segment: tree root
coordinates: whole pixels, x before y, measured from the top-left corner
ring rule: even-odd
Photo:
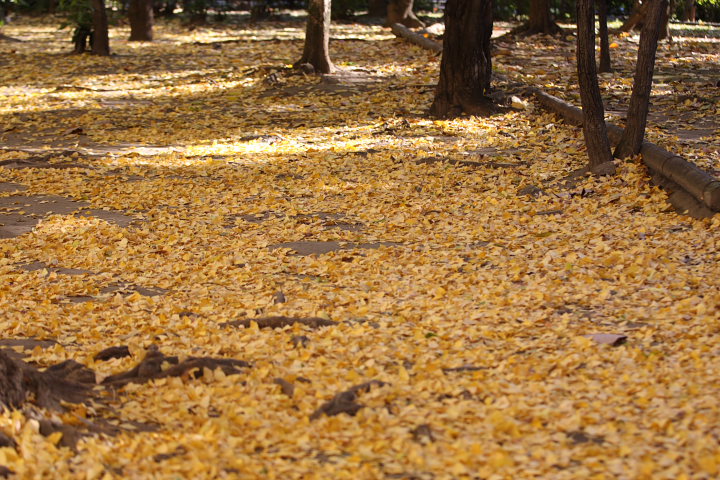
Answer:
[[[388,384],[378,380],[372,380],[367,382],[354,386],[349,389],[337,394],[331,399],[323,404],[310,415],[310,420],[315,420],[319,418],[323,415],[330,416],[334,416],[343,413],[353,416],[361,409],[365,406],[356,402],[360,393],[369,392],[374,385],[380,387]]]
[[[139,364],[129,371],[107,377],[102,381],[102,385],[118,388],[131,383],[143,384],[155,379],[185,376],[194,371],[193,378],[201,377],[205,368],[212,370],[219,368],[227,375],[241,373],[240,369],[250,367],[249,363],[241,360],[205,357],[191,357],[182,362],[175,356],[167,356],[161,353],[156,345],[150,345],[145,357]],[[163,371],[165,362],[174,365]]]
[[[337,325],[337,322],[317,317],[312,317],[300,318],[280,316],[251,319],[237,320],[223,323],[220,325],[226,327],[231,326],[236,327],[241,326],[246,328],[250,327],[252,322],[256,322],[259,328],[270,328],[274,329],[289,326],[296,324],[302,324],[314,329],[326,326],[330,326]]]

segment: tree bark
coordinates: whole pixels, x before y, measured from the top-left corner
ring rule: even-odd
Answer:
[[[308,15],[304,47],[302,58],[295,63],[296,67],[303,64],[311,64],[317,73],[331,73],[336,69],[329,57],[329,47],[331,4],[330,0],[310,0],[308,8]]]
[[[494,112],[494,106],[486,94],[489,93],[492,69],[491,58],[491,38],[493,25],[492,0],[448,0],[445,9],[445,35],[440,70],[440,76],[433,103],[430,108],[430,115],[444,118],[458,116],[464,112],[473,115],[487,115]]]
[[[421,28],[425,26],[425,24],[417,18],[413,12],[413,8],[414,0],[389,0],[387,7],[387,11],[386,26],[391,26],[396,23],[399,23],[409,28]]]
[[[255,0],[251,2],[250,15],[250,20],[254,22],[263,20],[269,17],[270,12],[268,8],[268,4],[267,0]]]
[[[693,22],[697,19],[695,17],[696,13],[695,0],[684,0],[684,5],[683,10],[681,16],[681,21],[689,21]]]
[[[387,0],[369,0],[368,5],[369,12],[368,13],[370,17],[382,17],[387,15]]]
[[[663,18],[666,13],[668,4],[668,0],[646,0],[650,6],[641,32],[636,67],[632,92],[629,104],[626,126],[620,141],[615,151],[615,157],[624,158],[639,154],[643,142],[650,102],[650,98],[657,45],[663,26]]]
[[[131,31],[129,41],[153,41],[153,28],[154,16],[152,0],[130,0],[129,4],[128,15]]]
[[[612,163],[612,154],[604,117],[604,109],[597,78],[595,58],[595,50],[594,5],[593,0],[577,0],[577,67],[583,115],[583,132],[589,160],[590,170],[597,173],[614,173],[614,167],[610,167]]]
[[[526,33],[531,34],[539,34],[537,33],[552,35],[559,34],[563,32],[562,28],[552,19],[550,8],[550,0],[530,0],[530,4],[529,21]]]
[[[92,33],[91,29],[85,26],[77,26],[74,31],[72,39],[74,47],[73,53],[80,54],[84,53],[87,48],[88,41],[91,37]]]
[[[612,72],[611,61],[609,47],[609,38],[607,22],[608,5],[607,4],[608,0],[597,0],[599,23],[600,49],[600,55],[599,72],[604,73]]]
[[[92,0],[93,20],[92,45],[92,53],[98,55],[106,56],[110,55],[108,25],[108,23],[104,0]]]
[[[62,364],[53,371],[53,367],[42,372],[20,360],[16,360],[0,349],[0,412],[4,409],[17,409],[21,408],[30,401],[40,407],[52,409],[61,409],[61,401],[77,402],[81,401],[88,396],[90,387],[63,377],[63,371],[59,370]]]

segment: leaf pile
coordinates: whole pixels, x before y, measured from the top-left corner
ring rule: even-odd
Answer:
[[[719,407],[720,335],[720,219],[695,220],[673,213],[638,161],[620,163],[617,176],[602,179],[571,174],[586,162],[580,132],[537,110],[437,122],[424,116],[437,77],[438,59],[376,27],[334,26],[333,58],[353,73],[320,80],[285,68],[301,54],[302,22],[185,30],[173,24],[159,25],[154,44],[127,44],[127,29],[112,30],[115,57],[68,56],[54,25],[32,18],[3,28],[22,43],[0,43],[0,161],[13,160],[0,170],[1,215],[36,222],[26,234],[0,239],[0,333],[3,339],[40,339],[54,342],[5,344],[5,350],[42,369],[70,359],[93,370],[96,381],[118,385],[99,402],[65,404],[65,412],[42,411],[43,417],[61,425],[105,424],[113,432],[82,437],[74,450],[62,447],[62,430],[43,435],[38,413],[27,409],[0,413],[0,464],[23,478],[219,478],[709,478],[720,473]],[[689,65],[714,59],[718,50],[696,55],[694,42],[663,46],[660,63],[671,53]],[[536,65],[538,80],[564,89],[571,78],[562,63]],[[10,167],[47,155],[47,164],[73,164],[66,168]],[[27,200],[43,194],[77,201],[60,212],[60,203]],[[702,144],[678,145],[679,154],[699,154]],[[152,372],[138,367],[151,345]],[[536,38],[531,48],[552,50],[550,43]],[[499,65],[500,74],[510,76],[510,56]],[[626,84],[628,64],[612,80]],[[702,138],[717,152],[717,136]],[[718,168],[716,152],[703,165]],[[137,368],[135,380],[117,376]],[[192,365],[176,377],[173,367]]]

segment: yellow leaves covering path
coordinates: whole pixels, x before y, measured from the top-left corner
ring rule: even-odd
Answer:
[[[52,338],[59,344],[24,352],[43,367],[71,358],[94,369],[100,378],[132,368],[152,343],[168,355],[236,358],[253,364],[240,376],[207,371],[200,379],[168,378],[123,388],[109,404],[47,414],[72,425],[104,418],[126,430],[116,436],[91,436],[79,441],[76,452],[55,445],[60,436],[43,437],[30,413],[1,413],[0,425],[20,446],[0,448],[0,462],[24,478],[584,478],[709,479],[720,475],[720,381],[720,287],[718,219],[698,221],[673,213],[638,161],[621,163],[617,177],[563,180],[585,162],[581,133],[538,110],[439,122],[425,117],[438,67],[437,57],[394,39],[379,27],[340,26],[335,32],[349,38],[331,43],[335,62],[364,74],[363,81],[322,82],[281,69],[300,56],[302,24],[273,24],[260,31],[183,30],[173,25],[158,26],[157,43],[128,45],[126,30],[113,31],[113,57],[65,56],[54,24],[20,23],[3,30],[26,43],[1,43],[0,160],[26,158],[49,142],[79,152],[74,160],[88,168],[0,169],[0,181],[25,185],[24,195],[55,194],[87,202],[92,208],[122,211],[136,220],[125,228],[94,216],[50,215],[26,235],[0,240],[0,331],[2,338]],[[330,318],[339,324],[314,330],[299,324],[276,330],[221,326],[226,321],[275,315]],[[358,415],[309,417],[336,394],[373,379],[386,383],[357,394]],[[345,248],[311,256],[276,246],[296,242],[337,242]],[[133,358],[93,361],[94,354],[114,345],[128,345]],[[602,345],[584,336],[600,332],[628,336],[621,346]],[[472,165],[417,160],[429,157],[480,162]],[[40,261],[47,267],[27,272],[19,266]],[[74,276],[60,272],[60,267],[91,271]],[[236,43],[201,44],[234,38]]]

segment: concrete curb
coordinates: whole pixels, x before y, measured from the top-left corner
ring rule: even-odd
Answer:
[[[720,210],[720,181],[690,162],[650,142],[644,142],[641,149],[642,159],[651,172],[653,182],[661,186],[668,191],[668,201],[680,212],[695,218],[709,218]],[[582,126],[583,116],[580,109],[535,87],[531,87],[530,90],[542,106],[563,117],[566,122],[578,126]],[[442,51],[441,44],[414,32],[399,24],[391,26],[394,34],[422,47],[438,53]],[[617,144],[622,136],[623,128],[608,123],[608,136],[613,144]]]
[[[641,149],[642,160],[652,173],[653,181],[668,190],[670,203],[680,212],[696,218],[706,218],[711,217],[720,210],[720,181],[690,162],[650,142],[645,141]],[[561,116],[566,122],[578,126],[582,126],[583,118],[582,111],[578,108],[537,88],[532,88],[532,92],[543,107]],[[608,123],[608,136],[613,144],[618,144],[623,132],[621,127]]]

